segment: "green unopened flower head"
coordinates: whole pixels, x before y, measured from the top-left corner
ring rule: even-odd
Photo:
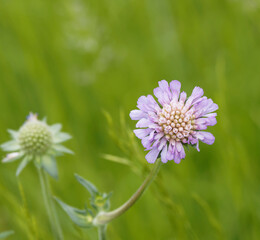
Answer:
[[[52,144],[52,135],[50,130],[49,130],[47,125],[43,122],[36,120],[34,121],[29,121],[25,124],[21,128],[19,131],[18,140],[21,147],[24,152],[28,154],[42,155],[42,154],[46,153],[51,146]]]
[[[62,127],[61,124],[55,124],[51,126],[47,125],[46,120],[38,120],[37,115],[30,113],[25,123],[21,127],[18,131],[8,130],[12,137],[12,140],[1,145],[3,150],[9,152],[2,162],[11,162],[21,158],[23,159],[19,166],[15,175],[19,175],[20,173],[29,162],[33,161],[38,168],[42,168],[46,171],[53,177],[57,178],[58,175],[55,157],[64,153],[71,153],[73,152],[61,145],[61,143],[71,138],[72,137],[68,134],[60,131]]]

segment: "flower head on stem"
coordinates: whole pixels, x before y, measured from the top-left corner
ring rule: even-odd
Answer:
[[[187,98],[187,94],[183,92],[180,93],[181,83],[176,80],[170,82],[170,85],[167,81],[163,80],[159,82],[159,87],[154,89],[154,94],[157,98],[159,103],[158,104],[152,95],[142,96],[138,99],[137,104],[138,110],[133,110],[129,113],[132,120],[138,120],[136,126],[138,129],[134,130],[135,135],[142,140],[143,146],[149,151],[145,159],[150,163],[154,163],[158,156],[161,155],[161,161],[165,163],[170,160],[174,160],[176,163],[180,163],[181,159],[185,158],[184,146],[191,145],[196,147],[199,152],[199,140],[207,144],[213,144],[216,138],[210,133],[201,130],[206,130],[208,126],[212,126],[216,124],[216,118],[217,114],[213,112],[218,109],[218,105],[203,95],[204,93],[200,87],[195,87],[190,97]]]
[[[4,151],[9,152],[6,156],[2,161],[4,163],[12,162],[21,158],[23,159],[17,169],[16,175],[18,176],[28,163],[33,161],[38,168],[42,168],[50,175],[55,178],[57,178],[58,174],[55,157],[63,154],[64,153],[74,153],[62,145],[61,143],[70,139],[72,137],[68,134],[60,131],[62,127],[62,124],[47,125],[46,120],[38,120],[37,114],[30,113],[25,122],[18,131],[8,130],[12,138],[12,140],[5,143],[0,146]]]

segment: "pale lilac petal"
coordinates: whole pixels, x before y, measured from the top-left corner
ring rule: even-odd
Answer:
[[[159,140],[160,139],[164,136],[164,132],[159,132],[161,133],[156,134],[154,138],[155,140]]]
[[[139,128],[143,128],[147,127],[152,124],[153,124],[149,119],[143,118],[137,122],[136,127]]]
[[[217,113],[209,113],[205,115],[203,116],[205,117],[216,117],[217,115]]]
[[[211,117],[207,118],[199,118],[195,120],[196,128],[196,130],[203,130],[207,129],[208,126],[214,126],[217,122],[216,118],[214,117]]]
[[[205,143],[210,145],[214,143],[215,139],[214,135],[209,132],[199,132],[201,131],[197,132],[194,135],[196,138]]]
[[[178,80],[174,80],[170,82],[170,88],[172,92],[172,100],[176,102],[177,100],[178,102],[180,92],[181,84]]]
[[[160,143],[158,147],[159,150],[163,150],[161,149],[166,145],[167,141],[166,138],[162,138],[160,141]]]
[[[186,92],[183,91],[180,95],[180,100],[178,100],[182,103],[184,103],[186,100],[187,96]]]
[[[167,154],[167,159],[169,160],[173,160],[174,156],[174,152],[175,148],[174,143],[173,144],[171,143],[170,142]]]
[[[168,82],[164,80],[160,81],[159,82],[159,87],[155,88],[154,90],[154,94],[157,98],[159,102],[161,105],[168,104],[170,103],[172,96],[172,94],[171,94]]]
[[[144,138],[145,137],[152,132],[152,129],[146,128],[148,129],[138,129],[134,130],[135,135],[140,139]]]
[[[204,93],[202,88],[198,87],[195,87],[193,90],[192,94],[191,95],[186,102],[185,107],[184,105],[184,110],[186,111],[193,105],[196,100],[203,96]]]
[[[154,163],[156,160],[159,154],[160,150],[156,149],[158,148],[154,148],[150,151],[149,152],[145,157],[146,159],[149,163]]]
[[[147,137],[145,137],[141,140],[142,144],[146,149],[150,149],[151,145],[153,141],[153,140],[150,139],[148,135]]]
[[[197,118],[205,115],[214,111],[218,109],[218,105],[213,102],[212,99],[205,99],[205,100],[201,102],[195,106],[194,106],[196,110],[195,117]]]
[[[151,111],[152,112],[157,112],[160,108],[159,106],[151,95],[146,96],[142,96],[138,99],[137,103],[137,107],[144,112],[147,113]]]
[[[181,142],[176,142],[175,150],[174,155],[174,159],[175,163],[180,163],[181,159],[185,158],[185,152],[183,146]]]
[[[190,135],[188,138],[188,144],[194,145],[194,143],[195,145],[198,141],[199,140]]]
[[[166,80],[162,80],[158,82],[159,86],[162,90],[162,91],[166,93],[168,97],[168,98],[169,103],[172,97],[172,94],[170,90],[168,82]]]
[[[162,150],[161,155],[161,160],[164,164],[165,163],[168,161],[167,158],[167,143]]]
[[[139,119],[145,118],[147,117],[147,113],[144,112],[140,110],[132,110],[130,113],[130,118],[133,120],[141,120]]]

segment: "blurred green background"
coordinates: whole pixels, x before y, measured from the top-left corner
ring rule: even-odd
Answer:
[[[162,0],[158,1],[122,0],[69,0],[21,1],[0,0],[0,140],[5,143],[9,138],[6,128],[18,129],[30,111],[37,112],[41,118],[47,116],[49,125],[61,121],[64,130],[74,136],[66,145],[75,152],[75,156],[65,156],[58,159],[60,181],[52,181],[53,192],[65,202],[82,209],[90,196],[75,179],[72,173],[77,173],[95,183],[101,191],[114,191],[111,201],[113,209],[128,199],[141,183],[149,167],[144,158],[145,154],[140,142],[130,131],[136,126],[127,114],[135,107],[138,96],[151,94],[160,79],[179,79],[182,83],[182,89],[190,93],[195,85],[202,87],[206,96],[211,98],[219,105],[218,124],[210,129],[216,137],[215,145],[209,146],[202,144],[200,153],[193,149],[187,152],[185,160],[178,165],[171,162],[163,166],[157,180],[136,205],[124,215],[109,225],[108,232],[110,239],[136,240],[151,239],[161,240],[186,239],[260,239],[260,80],[260,3],[256,0],[186,0],[180,1]],[[15,174],[17,162],[0,166],[0,231],[12,229],[17,233],[9,238],[12,239],[40,239],[51,239],[50,230],[43,203],[37,174],[33,165],[25,169],[20,178],[26,198],[22,197]],[[66,239],[98,239],[95,229],[81,231],[73,225],[67,215],[57,206]],[[138,176],[130,167],[108,161],[103,157],[104,153],[122,157],[136,164]],[[104,110],[110,114],[113,126],[108,123]],[[38,234],[32,234],[35,228]]]

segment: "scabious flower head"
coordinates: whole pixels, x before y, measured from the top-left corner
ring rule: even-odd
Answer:
[[[211,133],[203,131],[209,126],[212,126],[216,124],[216,119],[217,113],[212,113],[218,109],[218,105],[203,95],[204,93],[200,87],[195,87],[190,97],[187,98],[187,94],[183,92],[180,93],[181,83],[176,80],[171,81],[169,85],[167,81],[163,80],[159,82],[159,87],[154,89],[154,95],[158,98],[159,105],[155,100],[152,95],[142,96],[138,99],[137,104],[138,110],[133,110],[129,113],[132,120],[139,120],[136,125],[138,129],[134,130],[135,135],[142,140],[142,144],[149,152],[146,156],[146,160],[150,163],[154,163],[160,154],[162,163],[165,163],[169,160],[173,160],[178,163],[185,158],[184,146],[191,145],[196,147],[199,152],[199,140],[207,144],[214,144],[215,138]]]
[[[11,135],[12,140],[1,145],[3,150],[9,152],[2,162],[11,162],[23,158],[17,170],[16,175],[19,175],[20,173],[29,162],[34,161],[34,162],[38,168],[42,168],[46,171],[53,177],[57,178],[58,175],[55,157],[64,153],[71,153],[73,152],[61,145],[61,143],[71,138],[69,134],[61,132],[61,124],[55,124],[51,126],[47,125],[46,120],[38,121],[37,115],[30,113],[25,123],[21,127],[18,131],[8,130]]]

